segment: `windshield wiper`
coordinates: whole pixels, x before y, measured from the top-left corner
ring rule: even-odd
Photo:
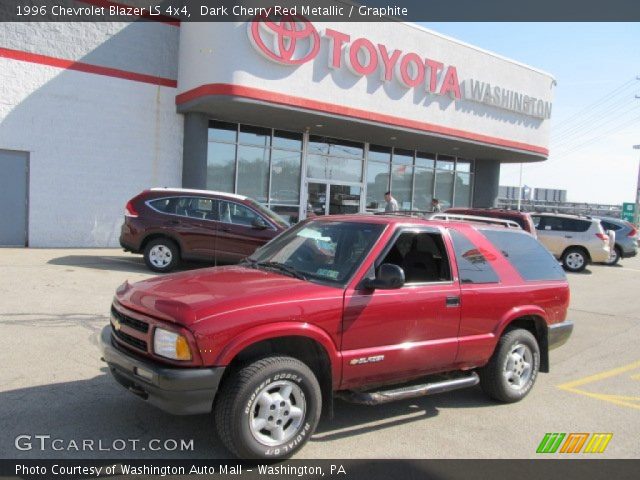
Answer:
[[[289,274],[289,275],[302,280],[307,280],[307,277],[294,268],[287,265],[281,263],[268,261],[269,262],[264,262],[252,261],[251,266],[255,267],[260,266],[268,268],[272,268],[285,273]]]

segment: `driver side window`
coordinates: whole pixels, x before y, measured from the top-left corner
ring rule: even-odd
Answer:
[[[439,233],[415,232],[404,232],[398,237],[382,262],[394,264],[402,268],[405,274],[405,284],[447,281],[451,281],[451,273],[449,261],[442,237]]]

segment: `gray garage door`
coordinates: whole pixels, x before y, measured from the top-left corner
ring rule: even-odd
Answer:
[[[27,215],[28,209],[27,205],[28,193],[28,152],[0,150],[0,246],[27,246]]]

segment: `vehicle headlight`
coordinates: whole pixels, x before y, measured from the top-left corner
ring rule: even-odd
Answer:
[[[160,356],[176,360],[191,360],[192,356],[187,339],[182,335],[160,328],[156,328],[154,335],[154,352]]]

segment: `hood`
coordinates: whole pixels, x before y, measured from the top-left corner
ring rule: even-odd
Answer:
[[[216,267],[160,276],[132,284],[126,282],[116,291],[116,298],[119,303],[128,308],[153,317],[185,326],[191,325],[205,318],[253,306],[270,305],[298,299],[302,301],[308,298],[316,297],[320,294],[335,297],[342,296],[342,291],[334,287],[329,287],[298,279],[274,272],[237,266]]]

